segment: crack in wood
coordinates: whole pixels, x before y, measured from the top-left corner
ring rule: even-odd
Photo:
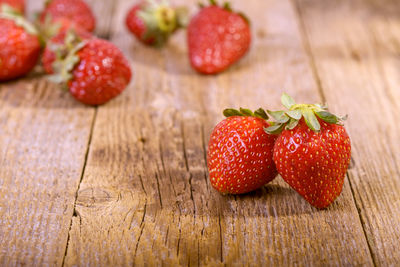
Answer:
[[[134,256],[136,258],[138,248],[141,237],[143,233],[144,227],[144,223],[142,227],[141,226],[141,231],[139,235],[138,240],[137,240],[135,249]]]
[[[220,248],[220,258],[222,264],[224,262],[223,253],[223,248],[222,233],[221,218],[221,214],[219,214],[218,221],[219,228]]]
[[[147,193],[144,186],[142,176],[141,174],[138,174],[141,185],[141,187],[146,196],[147,196]]]
[[[163,209],[162,197],[161,196],[160,186],[158,174],[159,173],[155,172],[155,176],[156,180],[157,188],[159,199],[159,201],[161,209]]]
[[[93,133],[97,115],[97,106],[94,111],[94,112],[90,129],[88,141],[82,169],[81,175],[76,192],[75,193],[75,198],[73,208],[73,216],[71,216],[69,228],[68,233],[67,241],[61,266],[65,266],[65,260],[67,255],[70,239],[70,234],[72,227],[73,220],[74,214],[80,213],[76,210],[76,206],[79,192],[81,183],[82,183],[86,168],[89,154],[90,150],[91,140],[92,142]]]
[[[185,138],[184,125],[183,120],[181,123],[181,130],[182,146],[183,154],[187,173],[188,171],[189,177],[188,181],[190,190],[190,197],[192,201],[193,205],[193,214],[194,220],[193,224],[195,224],[196,220],[196,205],[193,194],[193,188],[192,183],[193,175],[190,170],[189,165],[189,163],[186,148],[186,142]]]
[[[361,208],[359,205],[358,201],[356,201],[355,194],[355,192],[353,188],[353,185],[350,178],[348,173],[346,173],[346,179],[348,180],[350,189],[352,193],[353,201],[356,207],[359,220],[362,225],[362,227],[365,239],[368,246],[368,247],[374,266],[378,266],[377,264],[377,260],[373,252],[372,247],[365,228],[366,228],[366,222],[365,222],[363,217],[361,214]]]
[[[180,213],[178,218],[179,234],[177,244],[177,258],[179,255],[179,250],[180,246],[181,234],[182,229],[181,226],[181,213]]]

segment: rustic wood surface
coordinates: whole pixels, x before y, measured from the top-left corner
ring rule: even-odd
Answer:
[[[133,0],[106,1],[90,0],[98,21],[97,34],[119,46],[130,61],[134,74],[133,81],[123,94],[106,105],[96,108],[81,105],[41,76],[38,69],[27,78],[0,85],[0,266],[129,266],[133,265],[288,266],[395,266],[400,260],[398,246],[400,238],[400,127],[397,123],[397,112],[400,108],[400,4],[397,0],[264,0],[232,1],[233,7],[244,11],[252,20],[253,42],[250,53],[234,67],[217,76],[198,75],[189,67],[185,31],[178,32],[163,49],[152,49],[139,44],[126,30],[124,24],[125,15]],[[255,192],[240,196],[221,196],[209,184],[205,158],[209,134],[216,123],[222,119],[221,110],[227,107],[245,106],[254,109],[261,107],[278,108],[280,95],[284,90],[301,102],[327,102],[333,112],[350,115],[346,125],[353,144],[352,161],[341,196],[326,210],[315,210],[278,177],[274,182]],[[43,1],[29,1],[29,11],[40,10]],[[176,0],[172,3],[191,5],[191,14],[196,11],[195,1]]]

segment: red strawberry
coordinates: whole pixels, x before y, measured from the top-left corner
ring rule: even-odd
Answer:
[[[147,45],[162,46],[167,41],[171,34],[181,27],[183,27],[185,23],[186,13],[186,9],[182,8],[172,8],[166,3],[159,4],[146,0],[145,0],[133,6],[128,13],[126,19],[126,24],[129,30],[142,42]]]
[[[6,4],[10,6],[22,14],[24,13],[25,9],[25,1],[23,0],[0,0],[0,7],[2,4]]]
[[[18,13],[9,7],[10,6],[3,5],[0,11],[0,81],[10,80],[27,74],[37,63],[40,53],[40,42],[35,28]]]
[[[52,66],[55,73],[52,77],[53,81],[64,83],[68,87],[71,94],[78,100],[83,103],[90,105],[98,105],[103,104],[120,94],[126,87],[130,81],[131,77],[131,72],[128,61],[125,58],[120,50],[113,44],[105,40],[93,38],[82,41],[75,35],[69,32],[72,36],[65,36],[65,44],[57,47],[55,53],[58,59],[53,62]]]
[[[273,158],[278,171],[284,180],[312,205],[318,208],[324,208],[330,205],[340,194],[342,190],[345,175],[350,162],[351,152],[351,146],[349,137],[345,129],[340,123],[343,120],[326,111],[326,107],[316,104],[317,105],[296,104],[290,96],[284,94],[282,97],[282,102],[288,109],[288,111],[269,112],[279,123],[265,130],[269,133],[277,133],[281,132],[275,144]]]
[[[74,23],[79,27],[80,27],[92,33],[95,28],[95,18],[90,8],[84,1],[80,0],[51,0],[47,2],[47,3],[45,8],[40,16],[40,22],[44,24],[47,18],[54,22],[61,18],[67,19]]]
[[[211,5],[207,7],[202,8],[198,14],[193,17],[188,26],[188,42],[190,62],[193,68],[200,73],[209,74],[215,74],[223,71],[243,57],[249,49],[251,41],[251,34],[248,21],[240,14],[233,12],[227,4],[223,7],[216,6],[215,1],[211,1]]]
[[[268,117],[264,110],[260,109],[253,113],[249,110],[243,109],[239,111],[230,109],[224,111],[224,115],[228,117],[217,125],[214,129],[211,135],[208,147],[207,161],[209,170],[211,185],[217,190],[222,193],[239,194],[246,193],[254,190],[273,180],[277,174],[275,166],[272,159],[273,148],[276,136],[267,134],[263,129],[270,125],[265,121]]]

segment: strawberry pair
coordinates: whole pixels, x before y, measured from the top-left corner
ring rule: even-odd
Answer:
[[[224,110],[224,115],[228,117],[217,125],[211,135],[208,150],[207,160],[212,186],[222,193],[240,194],[252,191],[273,180],[277,173],[306,200],[312,205],[318,208],[324,208],[330,205],[341,193],[345,175],[349,165],[351,153],[351,147],[350,140],[345,129],[341,123],[344,118],[340,118],[328,112],[323,105],[296,104],[290,96],[283,94],[282,103],[288,109],[283,111],[267,111],[274,118],[275,122],[267,122],[268,116],[264,110],[260,109],[254,112],[246,109],[235,110],[231,109]]]
[[[196,71],[206,74],[215,74],[223,71],[243,57],[249,49],[251,41],[251,34],[248,20],[240,13],[233,12],[228,3],[226,3],[222,6],[218,6],[215,0],[210,0],[210,6],[201,6],[201,10],[190,20],[187,31],[189,56],[191,65]],[[174,8],[168,5],[165,1],[158,3],[153,0],[144,0],[138,4],[134,5],[127,15],[126,24],[129,30],[142,42],[148,45],[162,46],[175,31],[180,28],[186,26],[187,22],[186,8]]]

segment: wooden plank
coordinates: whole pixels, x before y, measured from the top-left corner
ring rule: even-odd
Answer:
[[[33,78],[0,85],[0,190],[0,266],[16,266],[61,265],[66,248],[68,233],[78,186],[81,176],[94,110],[78,104],[66,93],[40,78]]]
[[[325,96],[333,110],[341,113],[349,112],[347,126],[352,137],[354,166],[349,172],[349,176],[356,201],[372,253],[374,261],[377,265],[389,266],[398,264],[400,257],[398,246],[400,238],[400,217],[398,211],[400,207],[400,159],[398,151],[400,144],[400,128],[395,110],[398,110],[400,101],[399,86],[399,56],[400,10],[398,1],[327,1],[299,0],[298,5],[305,27]]]
[[[212,127],[221,119],[221,110],[228,106],[246,106],[254,109],[260,106],[279,107],[279,97],[284,89],[301,101],[319,101],[318,89],[303,48],[295,13],[289,1],[276,0],[254,1],[233,1],[233,6],[245,10],[253,19],[254,43],[251,53],[237,65],[219,76],[200,76],[190,69],[186,54],[185,32],[179,32],[163,50],[157,50],[142,46],[126,32],[123,21],[132,1],[120,1],[114,22],[115,31],[111,38],[129,56],[134,72],[134,82],[122,95],[110,103],[99,108],[84,176],[78,194],[76,215],[73,219],[65,265],[77,265],[178,265],[302,265],[372,265],[372,260],[347,179],[342,196],[329,209],[321,211],[314,209],[278,178],[275,182],[253,193],[241,196],[222,196],[210,187],[205,159],[205,150]]]
[[[0,266],[40,266],[44,265],[57,266],[62,265],[66,250],[69,230],[74,210],[74,206],[81,177],[88,145],[89,138],[95,113],[95,108],[85,106],[77,102],[66,92],[45,80],[37,69],[28,78],[0,84],[0,208]],[[34,13],[41,10],[44,1],[28,1],[27,15],[32,18]]]

